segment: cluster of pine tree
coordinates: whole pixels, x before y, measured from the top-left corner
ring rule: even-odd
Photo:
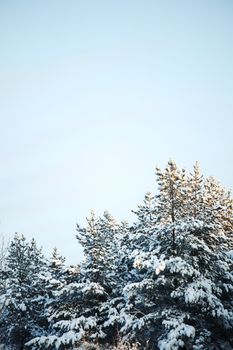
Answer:
[[[217,349],[228,350],[233,349],[233,276],[232,272],[233,258],[233,202],[230,194],[213,178],[204,178],[196,163],[193,173],[189,174],[184,170],[179,169],[174,162],[170,161],[164,170],[156,169],[158,192],[155,196],[147,192],[143,203],[135,212],[137,219],[132,226],[125,222],[117,223],[109,213],[105,212],[102,217],[96,217],[92,212],[85,228],[77,226],[77,239],[84,249],[84,261],[78,266],[66,267],[63,259],[55,249],[50,260],[45,259],[35,241],[27,242],[22,235],[16,234],[9,247],[6,258],[1,267],[0,294],[0,342],[4,349],[56,350],[94,348],[116,349],[118,339],[129,345],[123,348],[171,350],[210,350]]]

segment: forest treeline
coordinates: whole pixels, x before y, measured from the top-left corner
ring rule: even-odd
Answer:
[[[96,217],[93,211],[87,220],[86,227],[77,226],[76,238],[84,249],[84,259],[79,265],[66,267],[64,258],[54,249],[51,259],[46,259],[34,240],[28,242],[22,234],[15,235],[2,259],[0,267],[0,342],[2,349],[17,350],[113,349],[206,350],[220,349],[225,350],[233,350],[233,202],[230,192],[225,189],[212,177],[204,178],[196,163],[191,174],[178,168],[175,162],[169,161],[165,169],[156,168],[157,194],[147,193],[142,204],[134,212],[136,216],[135,223],[130,225],[126,222],[117,222],[107,211],[100,217]]]

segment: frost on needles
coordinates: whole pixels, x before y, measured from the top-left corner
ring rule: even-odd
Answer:
[[[157,194],[147,193],[142,204],[134,211],[136,218],[133,225],[123,222],[117,223],[110,213],[104,212],[103,217],[96,217],[92,211],[85,227],[77,226],[77,240],[82,245],[85,257],[81,265],[67,267],[56,249],[49,260],[45,258],[34,240],[28,243],[23,235],[16,234],[9,246],[7,256],[1,264],[0,305],[0,339],[3,349],[13,350],[30,349],[34,350],[45,349],[53,350],[110,349],[209,350],[216,349],[229,350],[233,348],[233,276],[232,272],[233,258],[233,203],[230,192],[226,190],[212,177],[204,178],[197,163],[191,174],[177,167],[174,161],[169,161],[164,171],[156,167]]]

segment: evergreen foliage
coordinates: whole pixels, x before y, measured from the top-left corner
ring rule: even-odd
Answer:
[[[15,234],[14,238],[10,244],[3,273],[4,283],[4,287],[1,291],[2,308],[0,322],[0,328],[1,340],[8,346],[13,346],[17,349],[23,349],[26,341],[35,336],[40,334],[46,320],[42,317],[44,305],[44,291],[45,269],[45,261],[40,249],[37,248],[36,243],[34,239],[28,243],[23,235]]]
[[[211,350],[216,349],[229,350],[233,348],[233,217],[233,203],[230,192],[226,190],[212,177],[204,179],[197,162],[191,175],[183,169],[179,169],[174,161],[169,161],[165,169],[156,168],[158,191],[155,195],[147,193],[142,204],[135,210],[136,220],[132,226],[125,222],[117,223],[110,213],[104,212],[103,217],[96,217],[92,211],[85,227],[77,226],[77,239],[84,249],[84,259],[80,266],[66,267],[64,258],[54,249],[51,259],[46,261],[33,240],[27,244],[24,236],[16,235],[9,247],[6,262],[1,268],[1,296],[0,331],[2,344],[17,350],[24,349],[37,350],[41,349],[58,350],[97,349]]]

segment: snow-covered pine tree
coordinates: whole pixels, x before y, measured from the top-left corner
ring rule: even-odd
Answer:
[[[138,210],[132,210],[132,211],[137,217],[137,223],[139,227],[143,230],[147,229],[147,224],[150,227],[153,222],[153,218],[155,211],[155,198],[152,194],[151,192],[147,192],[144,198],[143,203],[144,204],[138,205]],[[141,223],[141,227],[140,225]]]
[[[204,207],[203,198],[203,194],[204,178],[201,172],[201,170],[198,162],[196,162],[193,168],[193,172],[188,176],[187,181],[187,198],[188,200],[186,205],[187,215],[187,216],[192,217],[195,219],[198,218],[203,211]]]
[[[1,271],[1,274],[4,269],[6,259],[7,251],[9,243],[10,242],[6,241],[4,236],[2,236],[4,235],[0,236],[0,273]]]
[[[185,214],[185,209],[187,201],[187,193],[186,178],[186,174],[184,169],[180,170],[174,161],[170,160],[167,165],[164,172],[158,167],[156,168],[157,184],[159,189],[159,193],[156,197],[157,221],[158,224],[163,225],[166,223],[170,223],[174,224],[175,222],[184,218]],[[176,237],[175,229],[173,226],[171,239],[173,252],[175,251],[175,243]]]
[[[39,334],[44,321],[41,316],[44,303],[43,294],[43,271],[45,263],[41,250],[37,248],[35,240],[28,243],[23,235],[15,234],[14,238],[11,242],[9,248],[4,272],[5,282],[5,288],[0,298],[4,299],[4,305],[0,317],[0,326],[3,337],[3,341],[6,346],[14,346],[14,349],[23,349],[25,342],[34,336]]]
[[[91,286],[91,295],[85,294],[89,305],[92,298],[99,301],[90,309],[88,304],[88,309],[91,315],[95,315],[96,325],[90,333],[89,338],[102,343],[102,338],[109,342],[113,338],[117,330],[117,318],[118,312],[116,307],[118,303],[119,292],[122,287],[119,287],[121,270],[118,272],[120,257],[120,252],[119,252],[121,236],[119,232],[119,226],[116,221],[109,212],[105,211],[102,217],[95,218],[93,211],[90,218],[87,221],[87,229],[82,229],[78,228],[77,238],[83,246],[84,250],[85,259],[81,270],[84,277],[83,281]]]
[[[120,247],[119,243],[120,238],[119,233],[119,225],[111,214],[107,211],[105,211],[102,217],[99,218],[98,223],[98,227],[100,234],[102,238],[102,242],[104,242],[100,248],[101,254],[98,255],[103,257],[102,258],[99,263],[99,267],[101,267],[103,276],[105,276],[103,282],[100,281],[101,285],[105,288],[107,292],[113,296],[117,296],[118,288],[119,281],[117,271],[119,256],[119,247]]]
[[[104,212],[103,217],[96,218],[94,212],[92,211],[90,216],[87,220],[87,228],[82,228],[77,225],[77,238],[79,242],[83,247],[84,253],[84,261],[82,265],[82,270],[85,271],[84,274],[91,282],[98,283],[105,288],[107,292],[111,292],[112,285],[114,276],[113,277],[112,271],[114,268],[115,253],[117,250],[116,245],[115,234],[117,231],[118,226],[115,219],[106,211]]]
[[[116,266],[116,270],[115,272],[117,276],[118,282],[118,288],[120,296],[124,287],[126,283],[133,280],[134,276],[134,269],[133,265],[134,257],[134,251],[136,246],[141,248],[141,243],[142,239],[139,233],[139,237],[137,237],[131,233],[135,233],[134,227],[133,227],[126,221],[122,221],[119,226],[116,236],[116,240],[118,251],[118,255],[115,261]]]
[[[232,333],[233,323],[233,306],[232,299],[233,293],[232,280],[232,248],[233,240],[228,228],[223,231],[222,216],[215,215],[216,211],[209,211],[205,208],[205,215],[201,216],[200,206],[195,203],[196,214],[187,204],[190,198],[190,190],[183,171],[179,171],[175,166],[176,177],[173,173],[175,167],[170,164],[165,172],[166,176],[161,172],[158,178],[161,192],[158,196],[157,211],[159,215],[156,226],[151,226],[150,241],[145,252],[141,250],[136,253],[134,259],[134,265],[138,270],[139,281],[127,284],[124,291],[127,302],[122,311],[122,324],[121,333],[130,339],[140,341],[146,347],[145,340],[148,340],[150,348],[164,350],[189,349],[232,349],[233,343]],[[219,204],[219,198],[224,198],[219,187],[217,196],[215,191],[208,190],[209,202],[213,204],[212,208]],[[232,225],[232,212],[230,205],[222,206],[222,215],[224,212],[224,219]],[[206,188],[199,186],[198,191],[198,203],[205,204]],[[170,249],[172,244],[169,233],[174,229],[176,250]],[[171,176],[173,183],[173,191],[171,187]],[[211,215],[211,223],[208,219],[209,214]],[[172,214],[174,210],[174,218]]]
[[[59,281],[63,274],[64,274],[65,258],[59,254],[58,249],[55,247],[52,252],[52,255],[50,259],[49,260],[49,265],[51,273],[53,277],[58,279]]]
[[[67,282],[69,274],[68,269],[65,265],[65,258],[59,254],[58,249],[55,247],[52,252],[52,255],[48,261],[48,267],[47,282],[45,287],[45,291],[46,297],[45,307],[47,318],[49,318],[54,311],[57,307],[57,303],[59,302],[58,294],[61,289]],[[49,319],[48,319],[48,323],[51,323]]]
[[[202,214],[206,217],[203,219],[212,224],[218,225],[218,228],[226,232],[231,232],[233,229],[232,222],[233,200],[229,191],[227,191],[221,186],[219,182],[212,177],[210,177],[205,180],[204,185],[203,198],[204,206]]]
[[[47,286],[48,290],[50,296],[46,303],[47,309],[46,315],[49,325],[47,329],[44,329],[42,334],[32,339],[26,344],[26,348],[35,350],[44,349],[57,349],[61,350],[71,348],[77,343],[80,338],[82,324],[82,319],[78,320],[80,311],[79,308],[82,303],[82,297],[81,293],[83,284],[80,283],[80,272],[79,268],[75,266],[65,269],[65,279],[64,283],[60,283],[57,279],[52,279],[50,285]],[[52,293],[51,292],[51,287],[53,288]]]
[[[66,285],[67,281],[70,277],[70,273],[65,265],[65,258],[60,255],[56,247],[52,250],[52,257],[48,260],[47,273],[45,274],[44,285],[44,301],[43,299],[44,308],[43,309],[44,311],[42,315],[44,320],[46,320],[45,325],[42,332],[41,331],[41,336],[45,336],[50,334],[53,329],[54,320],[54,316],[59,308],[60,298],[60,292],[62,288]]]
[[[83,228],[77,225],[77,237],[79,241],[83,246],[85,258],[80,270],[77,270],[77,274],[71,279],[69,278],[61,289],[56,292],[58,298],[54,310],[49,319],[51,323],[50,334],[45,335],[34,339],[27,344],[32,349],[68,349],[79,345],[85,340],[93,342],[98,342],[107,336],[106,330],[109,332],[111,325],[105,323],[110,313],[111,306],[108,302],[114,294],[116,286],[114,271],[115,263],[114,254],[116,254],[114,234],[117,228],[116,222],[109,213],[105,212],[102,218],[96,218],[92,211],[91,216],[87,220],[87,227]]]
[[[7,245],[5,241],[4,237],[3,235],[0,239],[0,316],[4,308],[4,300],[5,282],[5,275],[4,273],[6,260],[7,252]],[[4,336],[1,331],[1,327],[0,329],[0,345],[2,342],[2,336],[4,339]]]
[[[137,217],[136,222],[131,226],[129,240],[132,241],[130,245],[132,254],[135,250],[135,249],[143,251],[148,250],[148,246],[150,245],[150,240],[154,240],[149,236],[154,226],[157,225],[158,216],[156,204],[156,198],[149,192],[147,192],[144,198],[142,205],[139,205],[137,210],[132,211]]]
[[[47,298],[48,296],[46,292],[48,280],[50,279],[48,264],[42,252],[42,248],[38,248],[36,241],[33,238],[28,244],[28,259],[30,268],[29,269],[29,289],[28,298],[30,299],[32,315],[32,329],[31,333],[30,338],[36,335],[42,334],[43,330],[48,327],[48,324],[45,312]]]

